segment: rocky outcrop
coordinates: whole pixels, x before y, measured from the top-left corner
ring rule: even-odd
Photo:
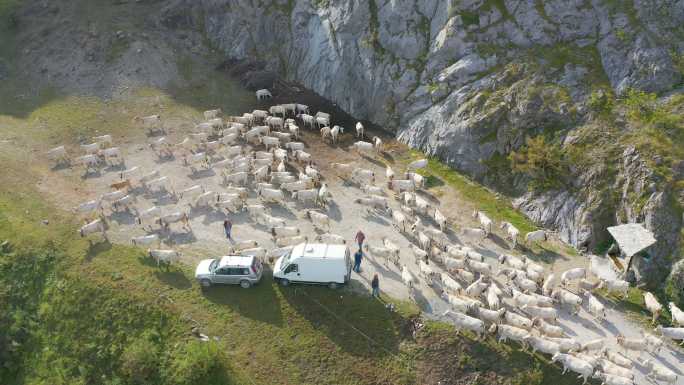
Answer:
[[[682,80],[684,1],[535,0],[454,0],[275,0],[256,3],[250,0],[179,0],[162,10],[162,18],[187,23],[187,14],[195,15],[209,40],[229,57],[257,59],[266,63],[267,67],[335,102],[347,112],[396,133],[400,139],[485,182],[491,180],[488,162],[523,146],[527,137],[555,130],[561,141],[574,135],[571,131],[590,120],[586,101],[593,90],[603,87],[620,94],[631,88],[665,93]],[[647,167],[625,152],[613,180],[598,182],[606,173],[577,169],[568,185],[556,191],[524,193],[524,180],[518,180],[513,190],[521,194],[515,204],[537,222],[558,230],[564,240],[580,247],[598,243],[605,225],[623,221],[644,221],[662,242],[663,250],[656,251],[660,261],[673,252],[681,223],[667,215],[671,202],[663,184],[650,177]],[[610,190],[623,191],[617,198]]]

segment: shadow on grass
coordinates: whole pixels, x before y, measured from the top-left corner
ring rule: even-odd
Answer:
[[[278,289],[289,303],[300,315],[308,320],[317,330],[321,331],[341,349],[356,356],[373,358],[384,357],[398,352],[403,326],[406,321],[403,317],[396,313],[388,310],[383,303],[365,295],[360,295],[353,293],[349,290],[332,290],[326,287],[298,285],[300,286],[282,287]]]
[[[112,244],[108,240],[104,240],[93,242],[89,239],[89,245],[86,253],[85,260],[90,261],[98,255],[106,252],[112,249]]]
[[[517,246],[524,254],[530,258],[535,261],[541,261],[547,263],[552,263],[559,258],[565,260],[569,259],[567,257],[559,253],[554,250],[549,249],[540,244],[538,245],[539,249],[534,249],[525,245],[521,243],[518,243]]]
[[[181,271],[155,271],[154,276],[160,281],[168,285],[177,289],[182,290],[188,289],[192,287],[192,283],[187,278]]]
[[[280,301],[275,290],[276,283],[273,281],[271,272],[266,269],[260,283],[254,285],[248,289],[244,289],[237,285],[216,285],[203,290],[204,297],[216,305],[228,307],[233,311],[247,318],[277,326],[283,326],[283,318]]]

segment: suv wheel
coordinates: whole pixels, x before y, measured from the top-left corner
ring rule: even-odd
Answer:
[[[240,286],[245,289],[250,288],[251,286],[251,282],[246,280],[242,280],[241,282],[240,280]]]
[[[202,288],[208,288],[212,286],[212,282],[208,279],[203,279],[199,281]]]
[[[330,282],[328,285],[329,288],[333,290],[337,289],[338,288],[338,284],[335,282]]]
[[[280,284],[283,286],[288,286],[290,282],[288,281],[290,280],[284,279],[280,279]]]

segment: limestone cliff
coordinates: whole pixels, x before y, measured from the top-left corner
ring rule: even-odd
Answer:
[[[270,69],[319,93],[358,118],[369,120],[396,134],[399,139],[480,180],[517,197],[516,204],[535,221],[559,230],[561,238],[579,247],[594,247],[602,242],[606,225],[627,221],[642,221],[657,234],[661,246],[655,249],[657,270],[665,271],[677,250],[682,218],[678,211],[678,174],[672,171],[680,159],[678,155],[639,154],[648,148],[623,138],[638,125],[625,120],[625,109],[616,108],[609,119],[600,119],[598,109],[634,89],[666,95],[681,84],[684,65],[684,1],[666,0],[284,0],[180,0],[162,10],[162,20],[184,20],[193,16],[213,45],[232,58],[247,58],[263,60]],[[569,159],[555,185],[530,189],[530,175],[512,175],[506,156],[525,147],[527,138],[544,136]]]

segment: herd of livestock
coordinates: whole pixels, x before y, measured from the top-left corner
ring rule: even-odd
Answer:
[[[291,199],[305,208],[304,215],[319,232],[315,240],[326,243],[345,243],[345,237],[330,232],[330,218],[326,212],[332,196],[311,155],[300,140],[300,128],[320,131],[322,139],[335,144],[345,129],[331,124],[331,115],[321,112],[310,116],[308,106],[292,103],[223,118],[220,110],[204,111],[204,119],[178,143],[172,143],[165,136],[164,124],[160,115],[136,117],[135,121],[152,137],[150,147],[160,159],[177,159],[195,176],[211,168],[222,180],[222,191],[209,191],[201,183],[177,191],[170,177],[157,170],[147,170],[125,164],[123,154],[109,135],[95,137],[93,143],[80,145],[81,155],[71,159],[64,145],[50,150],[47,155],[56,164],[81,164],[86,174],[99,171],[103,166],[119,166],[119,181],[111,184],[112,191],[79,205],[75,209],[87,222],[78,230],[83,237],[97,233],[107,238],[108,220],[105,212],[130,211],[148,235],[131,238],[134,244],[147,247],[149,255],[159,262],[170,262],[181,257],[180,251],[164,245],[160,236],[169,235],[175,225],[190,233],[189,212],[196,209],[216,210],[234,213],[246,210],[252,220],[266,228],[273,236],[274,247],[267,248],[252,239],[232,244],[232,253],[257,256],[265,260],[282,255],[295,245],[310,240],[295,226],[288,226],[285,219],[272,215],[268,209],[271,204],[286,206]],[[427,160],[421,159],[409,164],[405,172],[397,173],[388,166],[382,183],[377,184],[380,175],[351,163],[331,163],[330,167],[337,176],[359,187],[366,195],[353,200],[368,210],[390,218],[394,227],[411,241],[410,251],[417,267],[401,264],[399,247],[387,238],[367,241],[365,252],[389,268],[394,265],[412,294],[420,280],[439,291],[451,307],[444,315],[460,330],[468,330],[479,336],[489,333],[495,334],[499,341],[515,340],[524,347],[547,354],[586,381],[591,375],[610,385],[634,384],[633,360],[650,369],[649,378],[667,383],[676,383],[677,374],[652,359],[641,360],[641,351],[656,352],[663,344],[662,338],[643,332],[640,338],[616,337],[622,353],[610,348],[604,338],[582,343],[566,334],[556,321],[564,308],[578,316],[581,303],[587,303],[590,314],[600,323],[606,318],[606,308],[594,292],[601,288],[626,296],[629,285],[626,281],[597,279],[586,268],[573,268],[558,275],[545,275],[544,267],[523,256],[501,255],[496,263],[490,263],[473,248],[492,233],[495,222],[480,210],[472,213],[480,227],[462,229],[461,234],[473,247],[450,242],[448,218],[419,192],[426,184],[418,170],[427,166]],[[673,302],[668,307],[677,326],[655,328],[663,337],[684,341],[684,314]],[[354,148],[360,155],[369,156],[382,150],[382,140],[377,137],[366,143],[363,124],[357,122]],[[136,207],[136,194],[170,199],[176,203],[172,211],[156,206],[144,208]],[[655,322],[664,308],[651,293],[646,292],[643,299]],[[514,249],[521,235],[511,223],[504,222],[499,225]],[[547,233],[540,229],[521,237],[528,243],[544,241]],[[397,199],[398,209],[390,209],[390,199]],[[268,98],[269,94],[260,89],[256,98]],[[254,194],[260,202],[247,201]]]

